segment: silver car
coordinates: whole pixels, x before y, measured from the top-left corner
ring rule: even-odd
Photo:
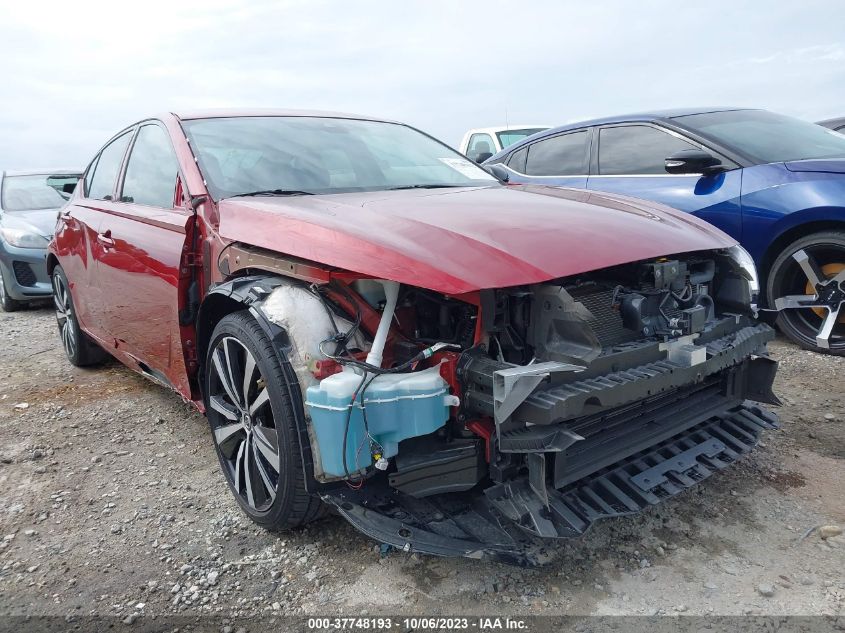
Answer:
[[[13,311],[30,301],[48,298],[53,293],[46,267],[46,247],[55,230],[58,210],[65,204],[81,176],[78,170],[29,170],[31,171],[3,172],[0,182],[0,307],[6,311]]]

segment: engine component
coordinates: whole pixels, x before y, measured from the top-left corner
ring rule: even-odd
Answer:
[[[366,377],[367,387],[362,400],[361,392],[365,378],[349,367],[307,389],[307,402],[323,474],[333,477],[346,477],[372,465],[376,455],[387,460],[397,454],[399,441],[431,433],[442,427],[449,417],[449,407],[458,405],[456,397],[449,395],[447,382],[441,377],[438,366],[412,373],[384,374]]]
[[[561,286],[546,284],[533,287],[533,295],[530,332],[529,337],[536,358],[566,363],[588,363],[597,357],[601,351],[601,344],[588,323],[592,315],[583,304],[577,301]]]

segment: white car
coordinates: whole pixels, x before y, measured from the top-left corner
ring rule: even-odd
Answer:
[[[492,127],[471,129],[465,134],[458,150],[476,163],[481,163],[506,147],[531,135],[549,129],[550,126],[542,125],[513,125],[507,126]]]

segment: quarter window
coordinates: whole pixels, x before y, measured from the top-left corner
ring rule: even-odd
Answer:
[[[87,193],[89,198],[108,200],[112,199],[115,184],[132,132],[127,132],[114,140],[102,150],[93,171]]]
[[[664,131],[648,126],[639,125],[604,128],[600,130],[599,153],[599,173],[603,175],[634,175],[665,174],[665,159],[674,152],[698,147]]]
[[[528,149],[527,147],[518,150],[512,154],[506,163],[508,167],[517,172],[525,173],[525,166]]]
[[[586,156],[587,131],[585,130],[553,137],[537,142],[529,146],[525,169],[526,174],[534,176],[581,175],[586,173]]]
[[[496,151],[492,137],[488,134],[473,134],[470,138],[467,151],[466,156],[475,162],[480,163],[491,157]]]
[[[126,171],[121,199],[122,201],[165,208],[173,208],[175,186],[178,169],[178,162],[167,133],[159,125],[146,125],[141,127],[131,152]]]

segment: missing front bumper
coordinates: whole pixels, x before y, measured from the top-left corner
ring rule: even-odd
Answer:
[[[527,565],[541,564],[550,558],[549,538],[571,538],[585,533],[597,520],[637,513],[679,493],[728,466],[756,445],[763,429],[777,428],[777,416],[752,403],[743,402],[716,413],[708,411],[692,417],[684,430],[574,481],[562,488],[545,487],[540,495],[536,483],[525,477],[490,487],[483,491],[440,495],[418,499],[399,493],[383,483],[369,482],[360,490],[343,490],[326,494],[322,497],[360,531],[379,541],[403,550],[436,555],[495,559],[512,564]]]

